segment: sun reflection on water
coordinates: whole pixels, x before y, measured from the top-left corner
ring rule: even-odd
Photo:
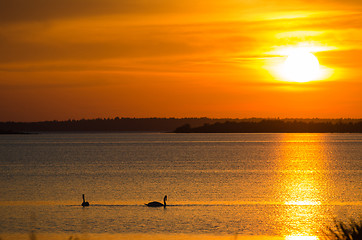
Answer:
[[[289,202],[285,202],[285,205],[298,205],[302,206],[311,205],[321,205],[321,202],[319,201],[291,201]]]
[[[284,134],[285,141],[278,148],[277,153],[280,159],[278,164],[279,178],[276,188],[280,201],[284,203],[280,211],[278,220],[280,227],[281,235],[290,240],[299,240],[303,239],[307,240],[318,239],[318,233],[321,228],[322,219],[326,216],[322,206],[329,187],[326,180],[326,176],[323,171],[326,167],[327,161],[323,144],[320,141],[308,142],[309,137],[318,138],[315,134],[310,136],[307,134]],[[305,144],[295,144],[302,139],[305,139]]]
[[[316,236],[287,236],[286,235],[285,240],[317,240],[320,239]]]

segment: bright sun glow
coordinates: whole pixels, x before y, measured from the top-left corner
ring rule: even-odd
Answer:
[[[317,240],[320,239],[316,236],[287,236],[286,235],[285,240]]]
[[[305,200],[307,201],[290,201],[285,203],[285,205],[321,205],[321,202],[317,201],[309,201]]]
[[[307,82],[311,81],[316,80],[320,77],[320,68],[318,59],[313,54],[306,50],[302,48],[298,49],[295,49],[289,53],[287,58],[281,67],[281,74],[286,81],[295,82]]]

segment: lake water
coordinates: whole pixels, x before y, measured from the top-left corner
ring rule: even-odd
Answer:
[[[50,134],[28,135],[0,135],[0,236],[1,240],[30,238],[29,233],[34,232],[37,238],[67,239],[71,236],[81,239],[264,239],[318,239],[325,228],[337,220],[359,219],[362,212],[362,134],[176,134],[154,133],[109,133],[105,134]],[[161,200],[168,194],[167,208],[148,208],[144,203]],[[83,192],[90,203],[89,207],[81,207]]]

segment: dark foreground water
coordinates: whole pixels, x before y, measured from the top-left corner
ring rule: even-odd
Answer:
[[[51,134],[29,135],[0,135],[0,236],[3,240],[15,238],[29,238],[29,233],[33,231],[39,239],[43,236],[56,236],[60,239],[66,239],[70,236],[78,236],[82,239],[200,239],[216,237],[230,239],[242,238],[269,239],[318,239],[322,234],[322,230],[336,220],[358,219],[362,212],[362,134],[176,134],[148,133],[114,134]],[[149,208],[143,204],[155,200],[160,201],[168,194],[168,208]],[[86,208],[81,207],[83,192],[91,206]]]

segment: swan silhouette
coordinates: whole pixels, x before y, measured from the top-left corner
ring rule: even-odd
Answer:
[[[83,201],[81,205],[84,207],[87,206],[89,206],[89,202],[86,202],[85,200],[85,196],[83,193],[82,198],[83,196]]]
[[[146,204],[145,205],[149,207],[162,207],[162,205],[165,209],[166,205],[167,195],[165,195],[163,201],[164,203],[163,204],[161,203],[156,201],[150,202]]]

